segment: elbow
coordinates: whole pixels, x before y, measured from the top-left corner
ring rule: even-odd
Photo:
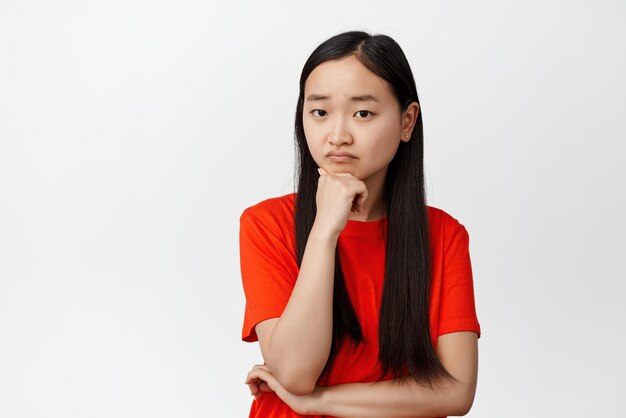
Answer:
[[[296,381],[292,383],[288,381],[283,387],[290,393],[294,395],[301,396],[309,395],[313,392],[315,388],[315,384],[309,384]]]
[[[278,367],[272,368],[272,365],[268,364],[270,370],[274,376],[285,390],[294,395],[301,396],[311,394],[314,390],[319,376],[309,370],[298,367]]]
[[[469,405],[462,405],[455,408],[447,415],[451,416],[464,416],[468,414],[471,408],[471,404]]]
[[[302,396],[311,394],[315,390],[317,382],[325,366],[327,359],[323,359],[323,362],[315,361],[287,355],[275,350],[266,350],[264,353],[265,364],[276,379],[285,390],[294,395]]]
[[[468,390],[467,392],[458,395],[456,401],[449,412],[448,410],[448,415],[455,416],[464,416],[468,414],[473,404],[475,392],[471,391],[471,394]]]

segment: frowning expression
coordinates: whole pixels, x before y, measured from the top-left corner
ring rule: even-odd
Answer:
[[[305,83],[303,113],[303,125],[308,147],[316,163],[330,173],[349,172],[363,181],[374,176],[385,176],[388,164],[393,158],[401,141],[409,141],[410,135],[417,109],[413,109],[413,114],[408,116],[404,115],[389,83],[365,67],[354,55],[342,59],[327,61],[317,66],[310,74]]]

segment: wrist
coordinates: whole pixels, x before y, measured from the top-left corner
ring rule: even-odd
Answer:
[[[306,408],[307,412],[306,415],[327,415],[328,411],[327,407],[328,403],[327,399],[328,395],[328,387],[324,387],[316,386],[314,390],[311,394],[309,403]]]
[[[321,225],[316,221],[315,221],[310,232],[309,239],[313,239],[319,241],[327,243],[336,244],[339,236],[339,232],[333,231]]]

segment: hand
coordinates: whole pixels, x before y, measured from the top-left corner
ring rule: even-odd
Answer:
[[[287,391],[276,379],[266,365],[254,365],[252,370],[248,374],[245,382],[249,387],[252,394],[257,400],[259,396],[262,396],[262,392],[273,392],[295,412],[302,415],[309,415],[313,413],[316,400],[319,398],[319,392],[320,388],[316,387],[312,394],[302,395],[295,395]]]
[[[254,365],[251,372],[248,373],[245,383],[249,386],[250,393],[256,400],[261,396],[261,392],[273,392],[266,382],[258,378],[251,378],[250,373],[257,368],[263,368],[269,371],[266,365]]]
[[[317,213],[315,222],[323,228],[327,228],[330,232],[338,234],[345,228],[350,212],[357,212],[361,213],[364,203],[368,196],[368,191],[364,182],[349,173],[343,173],[329,174],[324,168],[318,168],[320,175],[318,182],[318,187],[316,197]]]

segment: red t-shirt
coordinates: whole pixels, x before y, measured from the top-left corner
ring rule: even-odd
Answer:
[[[246,209],[240,217],[240,254],[242,281],[246,299],[242,338],[246,342],[258,341],[254,326],[265,319],[280,317],[289,299],[299,273],[295,249],[294,220],[295,192],[284,196],[268,199]],[[339,348],[333,366],[317,382],[317,386],[331,386],[339,384],[377,381],[380,370],[378,359],[378,317],[382,295],[384,276],[386,218],[368,222],[349,220],[338,238],[338,248],[347,289],[363,332],[364,342],[354,350],[348,350],[348,339]],[[469,252],[469,236],[464,226],[441,209],[427,206],[431,241],[432,273],[430,308],[430,323],[431,339],[435,348],[438,335],[459,331],[475,331],[480,337],[480,328],[475,309],[472,273]],[[259,399],[253,401],[249,417],[300,417],[273,392],[263,392]]]

